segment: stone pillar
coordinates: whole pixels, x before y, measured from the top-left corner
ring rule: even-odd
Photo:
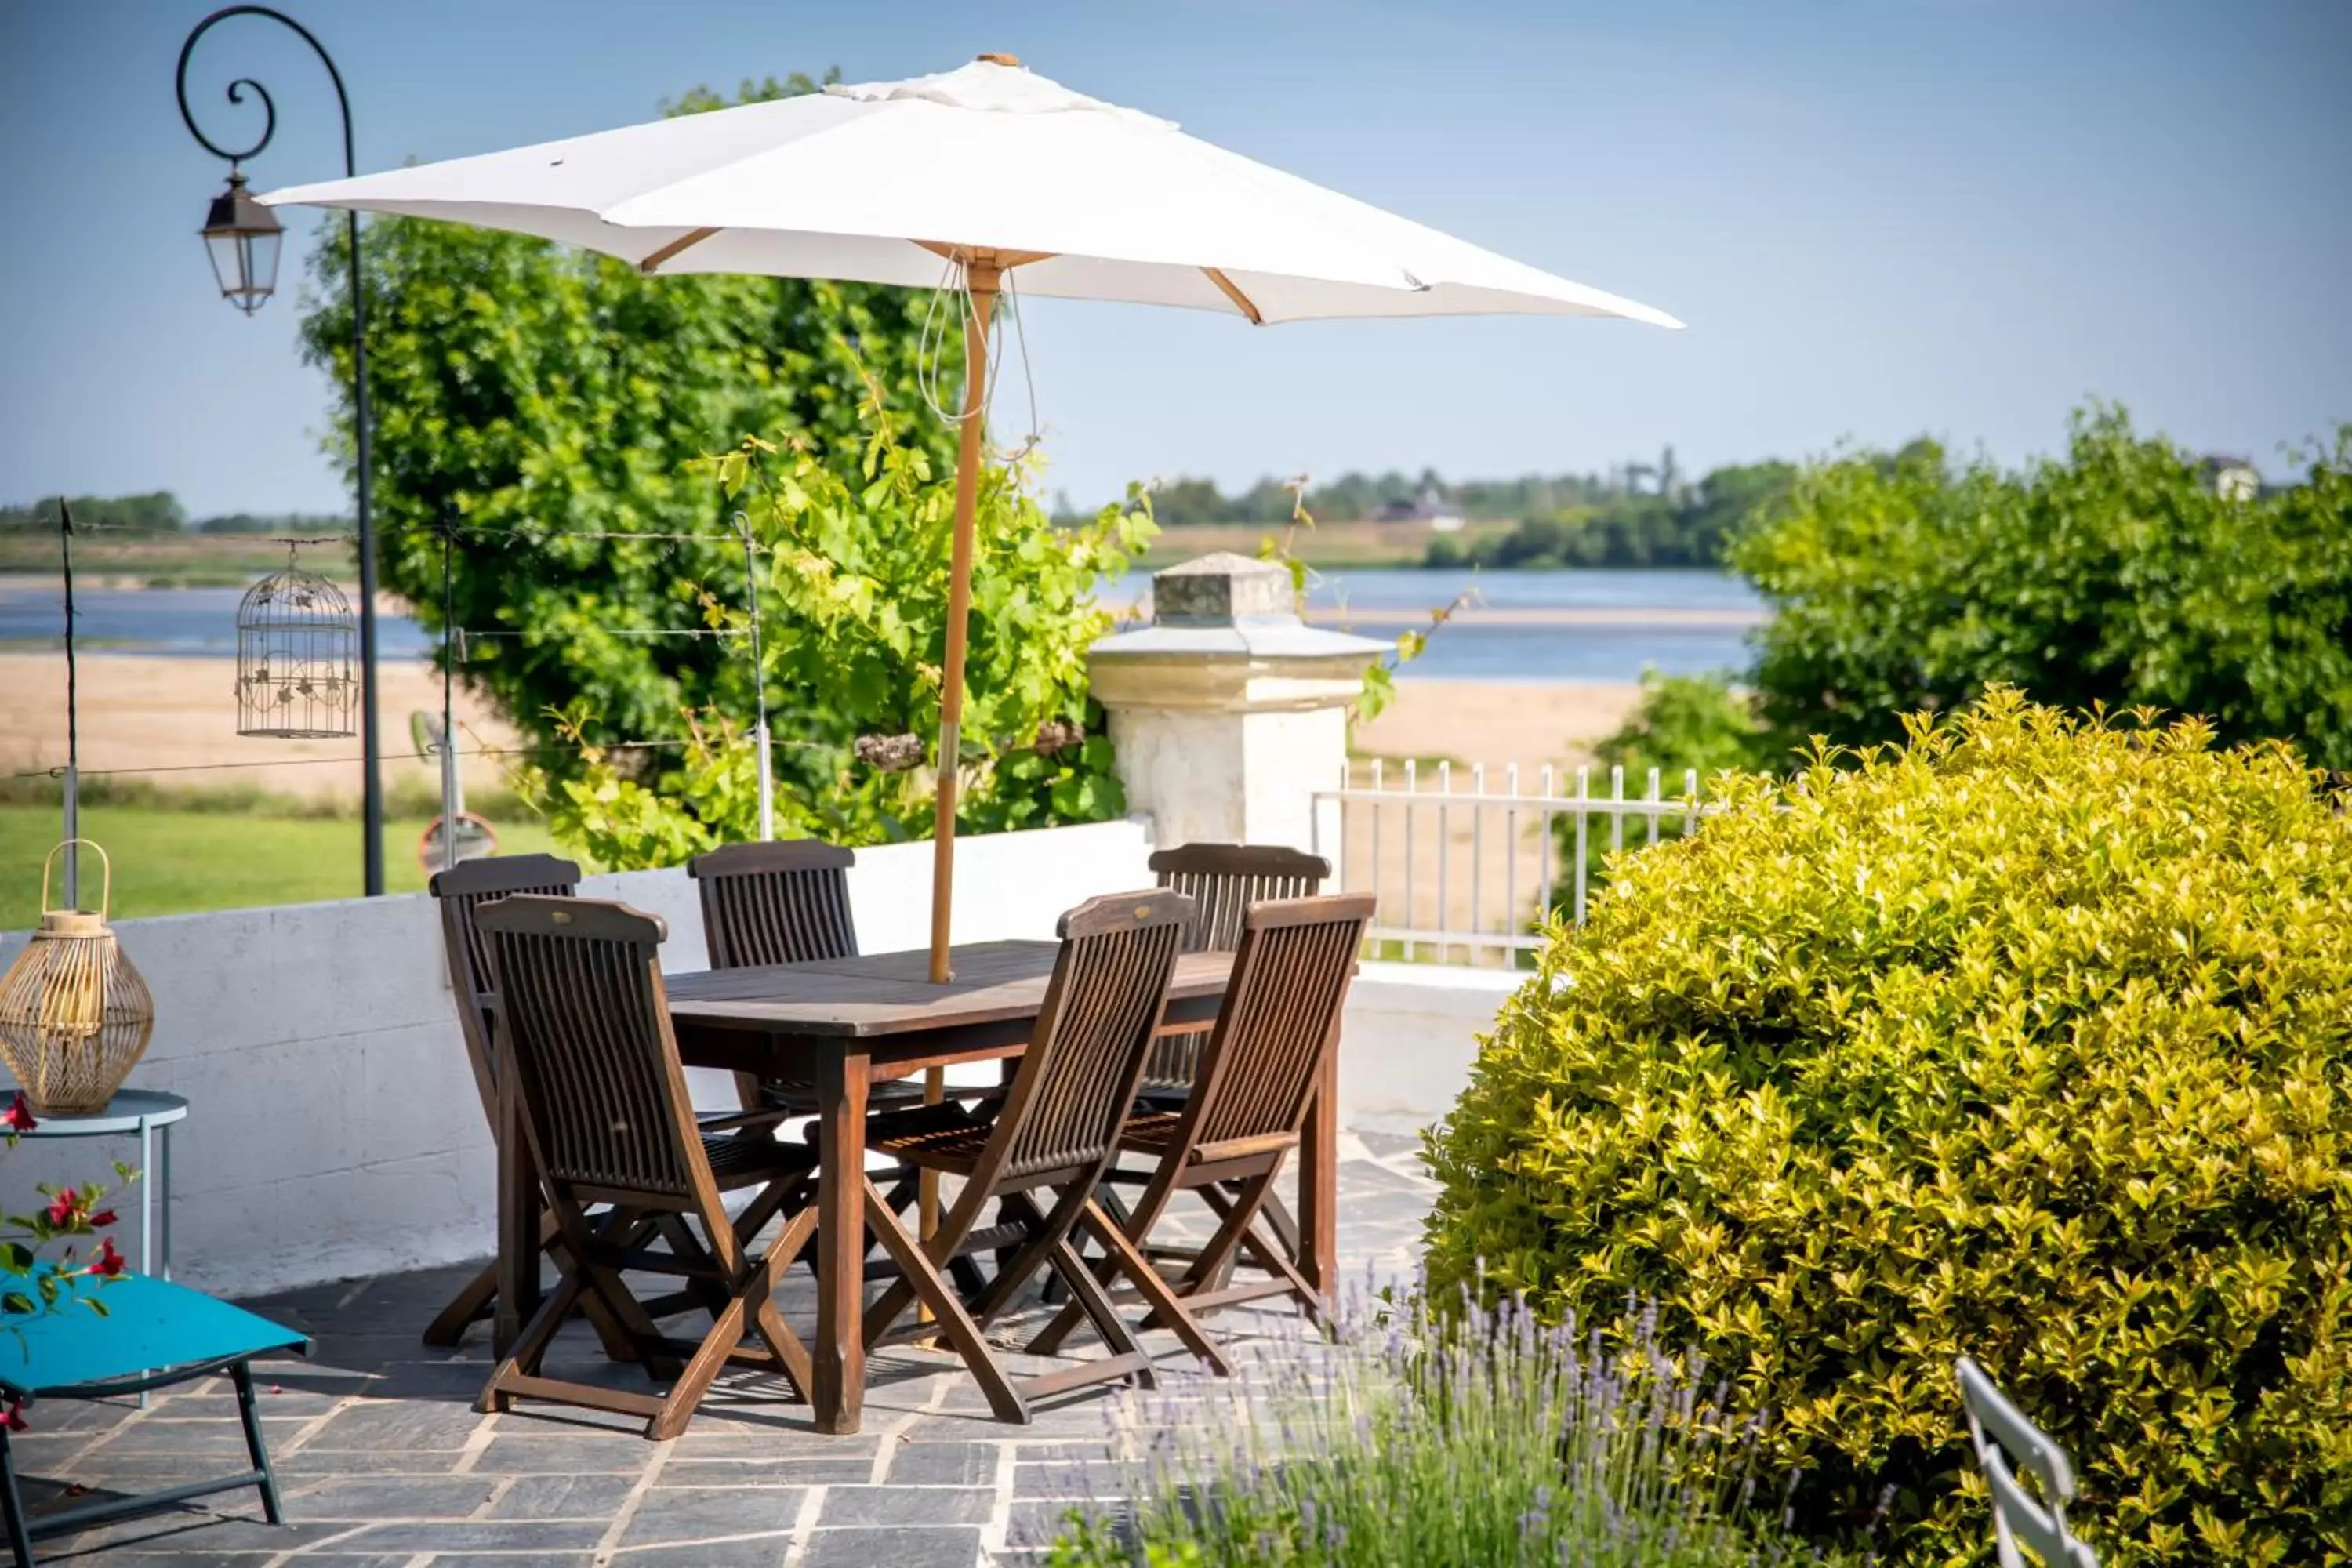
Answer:
[[[1290,574],[1280,565],[1220,552],[1155,574],[1151,624],[1102,639],[1089,652],[1092,693],[1105,707],[1129,810],[1151,815],[1158,843],[1224,842],[1315,847],[1313,792],[1339,785],[1347,756],[1346,707],[1360,695],[1364,669],[1388,645],[1379,640],[1307,627],[1294,610]]]

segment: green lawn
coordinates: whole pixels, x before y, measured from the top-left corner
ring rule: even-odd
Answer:
[[[100,804],[82,809],[82,833],[102,844],[115,864],[113,915],[117,919],[357,897],[362,891],[361,834],[357,820],[321,820]],[[0,805],[0,930],[26,929],[37,922],[43,858],[57,841],[59,813],[51,805]],[[422,890],[425,879],[415,848],[428,819],[400,817],[385,825],[385,859],[388,891]],[[508,853],[552,849],[550,835],[537,820],[510,818],[498,822],[499,849]],[[84,856],[84,905],[95,907],[100,868],[95,857]]]

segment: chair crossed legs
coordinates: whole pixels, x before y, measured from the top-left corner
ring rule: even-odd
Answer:
[[[1151,1386],[1154,1363],[1071,1243],[1075,1233],[1088,1233],[1108,1250],[1102,1276],[1124,1276],[1195,1355],[1224,1368],[1213,1344],[1101,1206],[1096,1192],[1140,1076],[1144,1054],[1161,1016],[1190,902],[1179,893],[1153,890],[1094,899],[1062,917],[1061,948],[1034,1033],[992,1120],[954,1102],[874,1117],[869,1123],[869,1146],[907,1163],[961,1178],[962,1187],[931,1238],[917,1241],[868,1178],[868,1221],[895,1262],[897,1277],[867,1311],[863,1334],[869,1348],[897,1338],[945,1338],[969,1365],[1000,1419],[1026,1423],[1031,1401],[1093,1384],[1129,1377]],[[982,1332],[1041,1271],[1059,1279],[1114,1353],[1017,1382],[997,1363]],[[994,1275],[969,1301],[950,1287],[941,1269],[982,1251],[1002,1259]],[[900,1318],[919,1300],[938,1320],[894,1334]],[[999,1223],[982,1229],[979,1221],[990,1203],[999,1204]]]
[[[656,952],[665,933],[661,921],[613,902],[517,895],[477,910],[499,988],[496,1034],[561,1243],[561,1278],[487,1383],[477,1406],[486,1412],[507,1410],[518,1396],[544,1399],[643,1417],[647,1438],[665,1439],[683,1430],[717,1374],[731,1363],[782,1373],[803,1399],[812,1384],[809,1355],[772,1300],[781,1278],[814,1234],[814,1151],[760,1129],[720,1137],[704,1132],[691,1105],[669,1020]],[[667,1394],[643,1394],[545,1376],[543,1358],[570,1311],[594,1303],[654,1376],[676,1372]],[[625,1270],[676,1276],[712,1315],[712,1326],[698,1342],[668,1338],[625,1282]],[[746,1187],[758,1189],[740,1217],[730,1220],[721,1194]],[[753,1237],[787,1209],[796,1211],[765,1249],[753,1251]],[[657,1227],[671,1239],[669,1251],[647,1252],[641,1244]]]
[[[1160,1297],[1171,1294],[1191,1315],[1268,1297],[1288,1296],[1319,1321],[1326,1303],[1298,1268],[1297,1241],[1265,1225],[1276,1180],[1300,1142],[1310,1103],[1336,1045],[1341,1014],[1374,900],[1366,894],[1253,903],[1244,919],[1232,981],[1202,1052],[1199,1078],[1181,1112],[1150,1112],[1129,1119],[1119,1132],[1120,1147],[1157,1160],[1134,1206],[1121,1216],[1121,1254],[1150,1259],[1153,1289],[1140,1292],[1150,1310],[1141,1327],[1178,1326]],[[1187,1191],[1198,1194],[1219,1220],[1215,1233],[1200,1247],[1154,1247],[1149,1239],[1175,1195]],[[1084,1317],[1074,1300],[1027,1348],[1034,1353],[1053,1354]],[[1096,1264],[1097,1281],[1108,1286],[1116,1273],[1136,1274],[1107,1258]],[[1236,1266],[1253,1266],[1265,1279],[1230,1284]],[[1177,1278],[1164,1284],[1155,1268],[1162,1260],[1177,1267]]]

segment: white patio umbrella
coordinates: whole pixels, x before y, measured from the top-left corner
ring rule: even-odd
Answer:
[[[900,81],[830,86],[822,92],[481,155],[271,192],[264,205],[309,205],[446,220],[556,239],[617,257],[647,273],[719,272],[826,278],[929,289],[951,280],[967,292],[966,360],[940,741],[930,940],[931,978],[947,980],[958,753],[990,314],[1005,273],[1017,269],[1021,293],[1188,307],[1237,315],[1256,325],[1310,319],[1517,313],[1620,318],[1675,329],[1682,323],[1654,309],[1535,269],[1182,134],[1173,122],[1084,97],[992,53],[951,72]]]

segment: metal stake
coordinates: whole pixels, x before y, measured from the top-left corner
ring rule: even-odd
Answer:
[[[735,514],[743,547],[751,661],[756,715],[753,738],[757,752],[758,837],[762,843],[774,839],[774,811],[772,755],[764,694],[764,673],[760,636],[754,545],[747,513]]]
[[[75,629],[76,616],[71,545],[73,531],[68,501],[61,494],[59,501],[64,584],[65,637],[67,673],[68,760],[63,773],[63,828],[66,844],[63,879],[65,907],[78,910],[80,907],[79,889],[79,806],[78,674]]]
[[[457,825],[464,809],[463,786],[457,758],[454,714],[455,613],[454,608],[454,524],[444,523],[444,631],[442,725],[439,751],[441,803],[443,831],[442,861],[444,869],[453,869],[457,864]]]

